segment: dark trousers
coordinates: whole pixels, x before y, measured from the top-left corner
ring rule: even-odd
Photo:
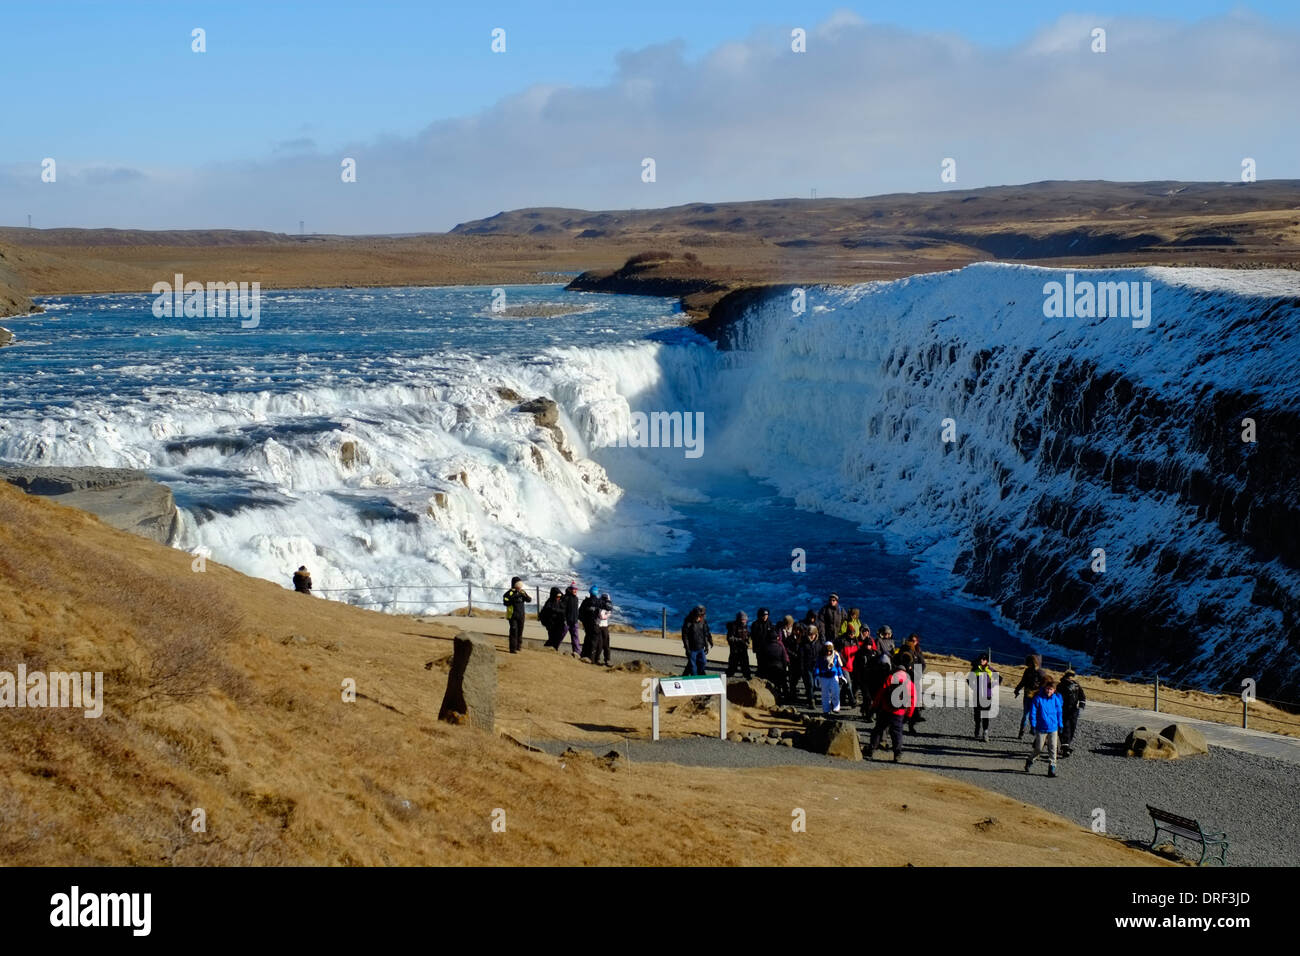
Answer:
[[[525,622],[523,613],[517,613],[512,615],[509,621],[509,648],[511,653],[517,653],[522,647],[524,624]]]
[[[757,672],[757,676],[770,682],[776,687],[779,701],[783,703],[787,695],[789,683],[787,674],[784,666],[768,664]]]
[[[975,734],[978,737],[987,733],[990,725],[990,716],[991,708],[984,708],[976,706],[973,711],[974,716]]]
[[[1060,742],[1067,747],[1071,744],[1076,733],[1078,720],[1078,710],[1072,712],[1068,711],[1063,711],[1063,724],[1060,735]]]
[[[602,654],[606,665],[611,664],[611,652],[609,631],[607,627],[596,627],[593,632],[592,641],[591,657],[592,663],[599,663]]]
[[[737,669],[741,670],[745,679],[750,680],[751,674],[747,649],[734,644],[730,649],[726,674],[728,678],[732,677]]]
[[[814,687],[816,683],[812,669],[801,666],[792,671],[791,689],[793,698],[797,702],[801,696],[806,696],[806,703],[809,708],[814,707]],[[798,687],[801,680],[804,686],[804,695],[800,694]]]
[[[1028,692],[1023,695],[1022,707],[1023,705],[1022,715],[1019,732],[1020,735],[1023,735],[1028,719],[1028,714],[1032,704],[1032,697]]]
[[[548,636],[545,646],[558,649],[565,635],[565,629],[563,624],[547,626]]]
[[[899,756],[903,751],[903,727],[905,719],[905,715],[901,713],[897,714],[887,711],[877,713],[876,722],[871,732],[867,750],[869,755],[877,748],[883,739],[884,733],[888,730],[892,742],[894,755]]]
[[[593,652],[593,648],[596,641],[596,628],[583,625],[583,640],[580,657],[584,658],[591,659]]]

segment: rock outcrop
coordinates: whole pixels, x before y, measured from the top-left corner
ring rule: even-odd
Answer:
[[[848,760],[862,760],[861,747],[856,728],[851,723],[825,718],[812,717],[806,720],[804,733],[801,739],[803,748],[813,752]]]
[[[62,466],[44,467],[0,467],[0,478],[26,491],[93,514],[109,525],[169,545],[179,528],[179,517],[171,490],[137,470],[111,468]]]
[[[1137,727],[1128,736],[1125,742],[1125,751],[1128,756],[1144,759],[1170,760],[1179,758],[1178,748],[1171,741],[1150,728]]]
[[[1174,745],[1180,757],[1196,754],[1209,754],[1209,748],[1204,735],[1190,725],[1176,723],[1168,726],[1161,731],[1160,735]]]
[[[497,686],[496,653],[493,641],[478,632],[464,632],[454,637],[454,653],[446,689],[438,718],[452,723],[468,723],[491,733],[494,729],[495,698]]]
[[[768,709],[776,707],[776,700],[774,694],[765,681],[758,679],[729,681],[727,685],[727,698],[729,702],[745,707]]]

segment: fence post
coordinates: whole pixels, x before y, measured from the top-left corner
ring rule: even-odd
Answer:
[[[1242,729],[1248,729],[1248,699],[1243,693],[1242,701],[1243,705],[1242,718]]]
[[[1154,691],[1154,711],[1159,714],[1159,675],[1155,674]]]
[[[666,640],[666,607],[661,607],[661,638]]]
[[[473,616],[472,584],[472,583],[467,583],[467,607],[468,609],[467,614],[468,618]]]
[[[535,588],[535,596],[538,609],[539,613],[541,608],[540,595],[540,587],[538,584]]]

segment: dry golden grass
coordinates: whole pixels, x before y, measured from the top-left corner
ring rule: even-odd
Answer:
[[[866,773],[829,769],[703,770],[660,764],[614,765],[586,753],[562,759],[529,751],[503,736],[437,722],[451,635],[428,625],[310,598],[213,564],[196,574],[189,555],[107,528],[91,516],[0,486],[0,669],[104,670],[107,701],[102,719],[84,719],[79,711],[0,709],[0,858],[10,864],[842,864],[983,864],[1158,865],[1162,862],[1035,808],[961,783],[901,767]],[[558,737],[597,744],[627,730],[644,736],[649,722],[639,674],[593,668],[553,654],[532,651],[499,657],[499,728],[516,734],[521,723]],[[667,733],[713,733],[716,717],[674,715],[664,721]],[[357,701],[345,703],[340,689],[348,677],[356,681]],[[794,809],[807,812],[807,833],[791,831]],[[190,829],[194,808],[206,811],[206,833]],[[492,830],[495,810],[504,811],[505,833]],[[733,710],[736,721],[771,722]]]

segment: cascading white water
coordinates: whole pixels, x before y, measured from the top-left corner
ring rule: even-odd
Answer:
[[[807,290],[807,312],[795,314],[785,291],[768,296],[724,334],[738,356],[696,400],[707,410],[711,393],[727,394],[733,411],[712,448],[768,478],[805,508],[839,515],[887,533],[895,545],[921,557],[942,576],[951,571],[1036,636],[1099,654],[1117,665],[1166,661],[1168,670],[1198,681],[1240,672],[1295,686],[1300,665],[1271,659],[1283,647],[1296,645],[1300,584],[1294,543],[1272,539],[1257,526],[1266,513],[1295,528],[1296,475],[1252,461],[1260,447],[1242,441],[1244,417],[1260,422],[1260,441],[1295,448],[1290,429],[1300,394],[1300,279],[1294,274],[1170,269],[1077,271],[1080,281],[1151,283],[1151,323],[1139,329],[1129,317],[1045,318],[1045,285],[1063,273],[1029,267],[979,264],[954,272],[846,288]],[[1212,493],[1197,493],[1198,482],[1232,495],[1249,486],[1258,509],[1218,521]],[[1105,551],[1105,573],[1093,571],[1097,548]]]

